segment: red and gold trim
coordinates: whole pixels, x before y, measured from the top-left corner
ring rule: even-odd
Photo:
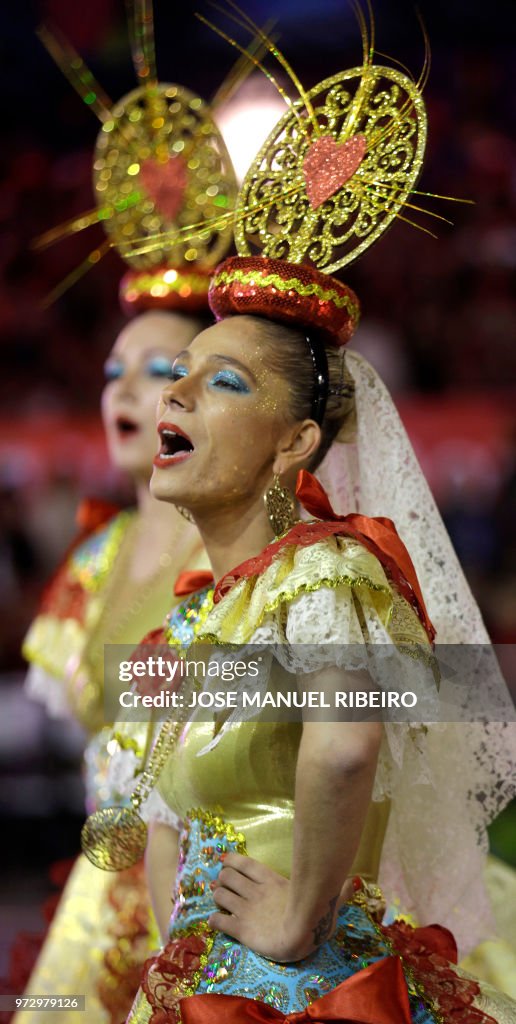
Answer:
[[[307,511],[316,518],[309,522],[299,521],[281,538],[271,543],[258,555],[246,560],[219,580],[214,591],[214,604],[218,603],[240,579],[259,575],[270,565],[277,554],[287,545],[310,546],[332,536],[348,536],[354,538],[377,558],[398,590],[414,609],[427,634],[430,644],[435,640],[436,631],[429,618],[415,569],[408,552],[391,520],[383,517],[369,517],[353,513],[341,517],[335,513],[320,482],[305,469],[298,472],[296,497]]]
[[[234,315],[245,314],[261,316],[293,326],[315,329],[326,337],[329,342],[337,346],[344,346],[351,338],[359,321],[360,307],[358,298],[350,288],[336,279],[324,274],[312,267],[259,256],[241,257],[228,258],[216,269],[209,291],[209,304],[218,320]]]
[[[123,311],[129,315],[149,309],[160,309],[187,313],[208,312],[208,292],[210,281],[210,271],[186,268],[174,268],[166,265],[149,271],[130,271],[122,278],[119,289],[119,297]]]

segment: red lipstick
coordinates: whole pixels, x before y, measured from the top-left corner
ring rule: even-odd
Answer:
[[[154,465],[159,468],[168,468],[173,465],[183,462],[191,456],[195,450],[193,443],[186,433],[173,423],[161,422],[158,426],[158,432],[160,439],[160,449],[153,461]]]

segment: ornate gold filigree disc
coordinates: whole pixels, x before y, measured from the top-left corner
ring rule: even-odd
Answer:
[[[109,807],[97,811],[88,817],[82,829],[81,836],[82,850],[89,861],[100,869],[110,871],[119,871],[129,867],[138,862],[145,852],[147,836],[147,826],[135,809],[128,807]]]
[[[320,140],[300,101],[282,117],[258,153],[244,181],[237,204],[235,236],[238,253],[242,256],[257,254],[298,263],[310,263],[325,273],[333,273],[359,256],[384,232],[403,206],[420,173],[426,141],[426,115],[423,99],[415,83],[401,72],[387,67],[370,66],[350,69],[320,83],[308,93],[320,131]],[[315,207],[313,191],[323,192],[332,192]]]
[[[209,269],[221,259],[231,241],[232,224],[226,220],[222,226],[218,219],[233,208],[236,200],[236,182],[227,149],[205,103],[199,98],[179,85],[161,84],[154,89],[141,87],[126,95],[112,109],[110,119],[104,122],[97,139],[94,164],[94,187],[98,205],[104,212],[103,225],[109,237],[132,267],[146,269],[166,263],[176,266],[194,264],[203,269]],[[207,222],[196,237],[188,230],[188,240],[175,239],[178,229]],[[151,240],[161,234],[165,237],[155,245]],[[150,248],[144,253],[135,251],[145,247],[146,239]]]

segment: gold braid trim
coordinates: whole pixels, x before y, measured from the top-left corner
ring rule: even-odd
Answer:
[[[184,817],[189,824],[186,827],[187,832],[190,825],[197,821],[201,822],[209,831],[215,837],[223,837],[229,842],[235,843],[237,847],[237,852],[243,855],[247,855],[245,836],[243,832],[237,832],[234,826],[231,822],[226,822],[222,817],[202,808],[191,808]]]
[[[207,964],[215,939],[215,933],[204,920],[183,929],[174,930],[173,935],[169,941],[173,942],[174,940],[192,936],[204,936],[206,944],[204,952],[199,955],[199,966],[193,973],[187,984],[184,981],[181,985],[181,998],[188,996],[193,996],[196,992],[203,973]]]
[[[353,318],[358,319],[359,315],[359,308],[348,295],[341,295],[337,290],[330,288],[326,289],[315,283],[304,285],[296,278],[285,279],[275,274],[262,275],[256,270],[249,272],[235,271],[222,271],[213,278],[212,289],[220,285],[229,284],[237,281],[243,284],[249,284],[258,277],[261,285],[265,287],[271,285],[284,292],[294,290],[297,294],[305,296],[315,295],[322,301],[332,301],[337,308],[345,308]]]
[[[257,618],[249,627],[253,632],[260,627],[266,615],[276,610],[280,605],[293,602],[301,594],[314,592],[324,587],[335,589],[341,586],[347,586],[352,589],[364,585],[369,589],[392,597],[392,592],[389,586],[374,582],[370,577],[361,575],[351,576],[343,574],[336,577],[321,578],[314,583],[304,582],[293,588],[289,592],[284,591],[271,601],[267,602],[263,605]],[[229,647],[239,647],[242,641],[235,642],[225,641],[214,633],[209,633],[198,631],[193,642],[218,644]],[[390,610],[385,623],[387,626],[391,616]],[[249,584],[250,579],[244,581]],[[230,614],[232,609],[228,609]]]

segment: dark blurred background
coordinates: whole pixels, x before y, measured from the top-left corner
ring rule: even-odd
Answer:
[[[23,697],[20,643],[36,607],[41,588],[73,534],[75,504],[83,494],[127,500],[125,488],[108,467],[98,417],[102,364],[123,320],[117,304],[117,288],[123,265],[113,252],[46,311],[41,307],[46,294],[83,260],[103,235],[99,226],[40,253],[30,247],[36,235],[92,207],[91,158],[98,125],[34,35],[39,21],[52,21],[76,47],[114,101],[135,87],[122,0],[2,3],[0,73],[3,102],[0,165],[0,327],[3,370],[0,376],[0,678],[4,711],[0,721],[0,803],[4,817],[2,852],[6,862],[1,887],[8,925],[2,953],[14,926],[36,927],[34,907],[48,893],[47,864],[76,853],[82,814],[79,733],[49,720]],[[440,224],[438,241],[399,222],[344,277],[362,297],[364,314],[356,345],[377,367],[391,387],[494,640],[506,644],[516,642],[516,145],[514,141],[516,44],[514,0],[421,0],[419,6],[432,46],[432,69],[426,93],[430,125],[428,155],[420,189],[474,200],[474,206],[428,200],[432,208],[455,221],[454,229]],[[261,24],[275,17],[280,44],[306,86],[360,61],[360,41],[355,21],[344,0],[246,0],[246,10]],[[177,81],[209,99],[235,60],[234,52],[193,17],[197,8],[216,21],[218,17],[205,3],[154,1],[159,79]],[[413,5],[396,0],[376,0],[377,49],[394,55],[418,75],[423,60],[423,41]],[[491,830],[494,850],[516,865],[515,816],[508,811]]]

